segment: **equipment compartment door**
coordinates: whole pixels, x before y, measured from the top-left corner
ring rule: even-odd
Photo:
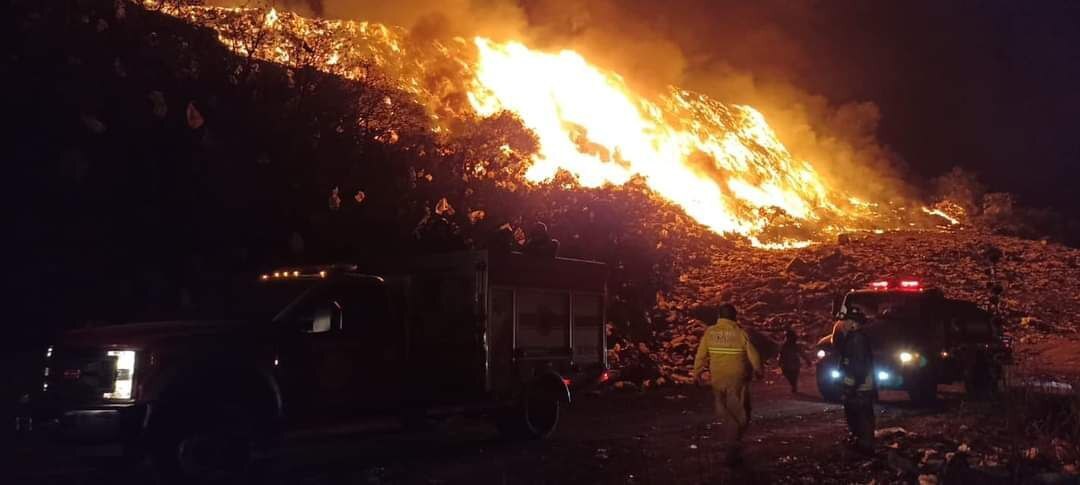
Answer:
[[[413,281],[409,325],[409,353],[410,385],[414,401],[453,401],[478,396],[485,387],[485,354],[483,345],[484,331],[481,316],[477,314],[476,275],[462,272],[434,272],[416,275]]]

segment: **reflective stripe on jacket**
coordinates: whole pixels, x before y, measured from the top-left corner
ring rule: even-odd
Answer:
[[[699,344],[694,365],[693,375],[697,377],[707,368],[712,374],[714,385],[720,382],[729,382],[746,380],[751,370],[756,372],[762,368],[759,354],[750,342],[747,333],[733,321],[725,319],[719,319],[716,324],[708,327]]]

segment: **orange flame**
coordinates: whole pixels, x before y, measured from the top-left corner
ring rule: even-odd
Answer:
[[[315,67],[346,77],[361,78],[368,75],[363,62],[372,62],[398,79],[400,88],[413,94],[428,107],[438,130],[443,117],[455,114],[442,106],[443,94],[427,87],[434,63],[450,61],[458,70],[447,83],[467,95],[470,108],[483,117],[505,110],[515,113],[537,136],[541,146],[525,176],[536,184],[551,180],[559,170],[567,170],[585,187],[624,183],[640,175],[655,193],[683,208],[687,214],[716,232],[740,234],[759,247],[779,248],[806,246],[810,241],[766,235],[777,212],[797,227],[823,233],[843,231],[875,216],[875,205],[832,190],[809,162],[792,157],[760,113],[749,106],[726,105],[703,95],[675,88],[651,97],[634,93],[619,75],[600,69],[569,49],[554,53],[533,50],[518,42],[499,43],[482,37],[445,45],[437,41],[426,45],[408,42],[405,30],[372,23],[307,19],[287,12],[202,7],[167,7],[166,12],[216,29],[222,42],[234,50],[291,66],[301,62],[290,55],[289,39],[323,39],[325,48],[316,53]],[[228,30],[223,22],[246,22],[248,31],[271,32],[262,45],[247,44],[234,27]]]

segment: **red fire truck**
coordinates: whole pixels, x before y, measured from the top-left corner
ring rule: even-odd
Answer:
[[[140,323],[70,331],[44,352],[44,379],[30,406],[34,430],[61,440],[85,443],[115,443],[131,455],[147,454],[170,476],[186,477],[203,470],[225,470],[245,461],[253,446],[290,429],[372,415],[390,415],[409,420],[430,419],[455,412],[490,417],[503,432],[516,437],[541,438],[551,435],[574,391],[607,380],[605,331],[606,267],[598,262],[507,253],[463,252],[419,258],[386,271],[369,271],[353,265],[280,268],[254,278],[251,291],[229,295],[231,320]]]

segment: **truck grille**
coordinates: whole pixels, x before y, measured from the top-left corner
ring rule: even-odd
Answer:
[[[117,356],[108,356],[105,350],[83,350],[57,349],[47,364],[49,371],[46,381],[48,385],[44,392],[47,399],[51,401],[60,401],[66,403],[85,403],[102,401],[105,393],[113,392],[117,375]]]

